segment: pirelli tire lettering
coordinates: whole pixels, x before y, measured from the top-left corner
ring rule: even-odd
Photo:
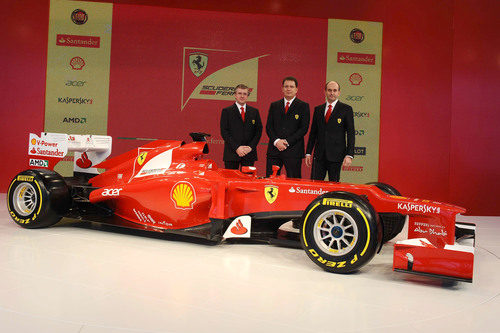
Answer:
[[[25,228],[41,228],[50,226],[58,222],[61,218],[68,210],[71,204],[71,198],[69,189],[63,178],[58,174],[52,170],[41,169],[37,170],[27,170],[20,173],[13,179],[8,189],[7,198],[7,203],[9,214],[14,221],[19,225]]]
[[[302,225],[300,235],[302,246],[311,260],[327,271],[337,273],[347,273],[355,271],[370,261],[380,247],[382,235],[377,214],[371,205],[355,194],[344,192],[330,192],[316,198],[306,209],[302,217]]]

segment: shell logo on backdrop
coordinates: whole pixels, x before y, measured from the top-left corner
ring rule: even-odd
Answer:
[[[181,181],[175,184],[172,189],[171,194],[171,198],[174,203],[177,209],[192,209],[194,204],[196,200],[196,196],[195,191],[193,186],[188,182]]]
[[[249,101],[253,102],[257,102],[257,92],[258,62],[260,58],[268,56],[268,54],[248,58],[248,54],[239,51],[214,49],[185,47],[183,51],[181,110],[183,110],[191,99],[216,100],[234,100],[234,90],[235,86],[242,83],[248,86],[250,91]]]

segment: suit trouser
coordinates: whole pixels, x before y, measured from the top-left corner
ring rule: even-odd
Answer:
[[[328,161],[324,156],[320,158],[313,157],[313,160],[311,174],[311,179],[316,180],[324,180],[327,172],[328,174],[329,181],[333,181],[338,182],[340,179],[340,175],[341,167],[343,162],[336,162]]]
[[[280,166],[280,170],[278,172],[278,176],[281,172],[281,169],[284,165],[286,172],[288,178],[301,178],[301,174],[302,158],[286,158],[274,157],[268,156],[266,166],[266,178],[273,174],[272,167],[274,165]]]
[[[255,161],[249,160],[243,160],[241,161],[224,161],[225,169],[240,169],[240,165],[243,166],[253,166]]]

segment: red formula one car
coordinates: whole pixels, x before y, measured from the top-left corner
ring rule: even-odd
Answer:
[[[29,145],[29,165],[34,167],[15,176],[8,190],[7,204],[10,215],[16,223],[25,228],[38,228],[51,226],[64,217],[68,217],[131,228],[196,236],[217,242],[232,238],[249,238],[284,245],[300,244],[310,259],[326,271],[344,273],[355,271],[370,261],[384,243],[397,235],[408,220],[408,239],[394,244],[393,270],[426,275],[438,276],[471,282],[473,275],[475,224],[456,223],[456,216],[465,212],[463,208],[434,201],[403,197],[391,186],[379,183],[364,185],[287,178],[283,175],[277,175],[278,167],[273,167],[274,173],[270,178],[257,177],[255,167],[244,167],[242,171],[221,169],[211,160],[206,158],[208,147],[203,133],[191,133],[194,142],[187,144],[181,141],[157,140],[110,159],[111,137],[101,136],[43,133],[40,137],[31,133]],[[74,177],[63,178],[52,169],[69,151],[74,151]],[[100,174],[98,168],[107,170]]]

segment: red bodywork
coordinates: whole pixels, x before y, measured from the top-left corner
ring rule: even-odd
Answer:
[[[465,209],[457,206],[426,200],[388,195],[375,186],[296,179],[288,179],[284,176],[273,176],[269,178],[257,178],[255,170],[245,173],[235,170],[220,169],[212,160],[203,158],[208,149],[206,142],[196,142],[184,144],[180,141],[158,140],[103,162],[95,167],[108,169],[90,180],[91,185],[98,188],[90,193],[89,199],[91,203],[104,203],[113,210],[114,214],[132,223],[148,229],[165,230],[179,230],[209,224],[212,219],[222,220],[233,219],[239,216],[283,212],[283,216],[299,216],[315,198],[326,192],[345,191],[365,197],[378,213],[399,213],[409,217],[408,238],[414,242],[396,242],[393,269],[447,276],[471,281],[473,270],[473,251],[464,250],[455,244],[455,215],[465,213]],[[416,239],[424,239],[419,243]]]

